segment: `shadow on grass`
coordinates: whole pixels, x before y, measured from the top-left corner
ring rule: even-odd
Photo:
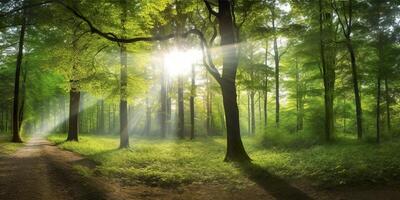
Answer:
[[[249,179],[255,182],[267,192],[274,197],[279,200],[293,199],[300,200],[311,200],[312,198],[302,191],[295,187],[294,187],[281,178],[268,172],[267,170],[263,168],[258,165],[251,163],[245,163],[239,165],[242,172],[248,175]]]

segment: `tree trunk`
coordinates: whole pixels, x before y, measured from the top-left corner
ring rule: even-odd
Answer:
[[[237,101],[236,87],[235,82],[238,63],[237,47],[236,44],[235,30],[233,22],[232,10],[231,10],[233,1],[227,0],[219,0],[219,15],[218,19],[219,23],[219,30],[221,37],[221,44],[224,48],[223,55],[223,73],[220,83],[225,114],[227,133],[227,150],[225,158],[225,161],[238,161],[242,162],[251,161],[245,150],[240,136],[239,115],[239,111]]]
[[[16,64],[15,79],[14,87],[13,116],[13,121],[12,125],[13,129],[13,133],[12,142],[21,143],[22,141],[19,130],[19,99],[19,91],[21,67],[23,56],[24,41],[25,37],[26,27],[26,21],[25,10],[23,10],[22,18],[22,22],[20,31],[19,44],[17,58]]]
[[[385,83],[385,93],[386,109],[386,115],[387,123],[386,121],[387,127],[387,129],[390,133],[391,129],[391,123],[390,106],[390,97],[389,93],[388,78],[389,77],[385,76],[384,85]]]
[[[105,132],[105,126],[104,128],[105,121],[104,104],[104,100],[102,99],[101,98],[100,103],[99,116],[98,131],[100,134],[104,134]]]
[[[251,127],[251,104],[250,95],[248,91],[247,98],[247,117],[248,131],[248,135],[251,135],[252,128]]]
[[[279,54],[277,44],[277,39],[275,35],[274,36],[274,51],[275,69],[275,96],[276,110],[276,114],[275,118],[276,126],[279,127],[280,117],[280,90],[279,83],[280,85],[279,76],[279,69]]]
[[[351,63],[352,72],[353,86],[355,98],[356,110],[357,132],[357,135],[358,139],[362,139],[363,134],[362,121],[362,116],[361,99],[359,90],[358,77],[358,69],[356,63],[354,50],[350,36],[348,36],[346,44],[349,52],[350,53]]]
[[[196,94],[195,75],[195,67],[192,63],[192,67],[191,88],[190,105],[190,120],[191,126],[190,135],[190,139],[194,139],[195,121],[195,98]]]
[[[377,77],[377,92],[376,103],[377,101],[376,110],[376,142],[379,143],[380,143],[381,130],[380,127],[380,119],[381,111],[380,107],[381,91],[381,76],[379,71]]]
[[[255,119],[255,100],[254,102],[255,93],[256,92],[252,91],[250,93],[250,104],[251,108],[250,106],[251,120],[251,135],[254,135],[255,133],[256,126]]]
[[[267,68],[266,70],[265,77],[265,82],[264,87],[265,85],[264,96],[264,128],[266,128],[268,123],[267,124],[268,115],[267,111],[268,95],[268,40],[266,40],[265,54],[264,63]]]
[[[207,72],[206,78],[207,82],[206,91],[207,89],[206,93],[207,91],[206,99],[207,97],[206,104],[206,125],[207,135],[210,135],[212,131],[212,116],[212,100],[211,85],[209,77]]]
[[[166,78],[165,67],[162,63],[161,66],[162,69],[161,72],[160,86],[161,84],[160,97],[161,104],[160,109],[160,125],[161,137],[164,138],[166,137],[167,127],[167,97],[166,82]]]
[[[324,11],[323,0],[319,0],[319,11],[320,45],[320,53],[322,69],[321,72],[323,78],[324,88],[325,117],[325,140],[329,142],[334,133],[334,114],[333,107],[334,95],[335,73],[335,61],[336,53],[334,49],[332,44],[334,43],[333,18],[332,17],[333,15],[331,11]],[[331,45],[325,45],[329,43]]]
[[[177,130],[177,134],[178,138],[183,139],[184,137],[184,107],[183,90],[183,78],[181,74],[178,78],[178,117]]]
[[[120,81],[120,148],[125,148],[129,147],[128,122],[128,118],[127,97],[127,78],[128,74],[127,69],[127,55],[126,48],[125,44],[121,44],[120,47],[120,60],[121,64]],[[121,0],[122,14],[121,13],[122,34],[125,35],[126,33],[126,28],[125,28],[127,17],[127,0]]]
[[[126,48],[123,43],[122,45],[121,43],[121,50],[120,54],[121,58],[121,71],[120,92],[120,148],[125,148],[129,147],[128,123],[127,108],[127,57]]]
[[[71,80],[70,99],[69,121],[69,125],[67,141],[78,141],[79,123],[80,95],[79,89],[75,86],[76,84],[74,80]]]
[[[21,104],[19,110],[19,130],[21,130],[22,125],[24,118],[24,109],[25,105],[26,91],[26,86],[27,68],[27,64],[25,61],[25,66],[22,71],[23,71],[23,76],[21,92]]]
[[[149,135],[151,130],[151,109],[149,97],[147,95],[146,100],[146,119],[144,133],[145,135]]]

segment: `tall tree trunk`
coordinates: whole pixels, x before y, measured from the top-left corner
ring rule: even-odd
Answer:
[[[19,130],[21,130],[22,125],[24,118],[24,109],[25,105],[26,91],[26,87],[27,69],[27,62],[25,62],[25,66],[22,71],[23,71],[23,76],[21,92],[21,101],[19,111]]]
[[[162,67],[161,73],[160,86],[161,84],[160,95],[160,102],[161,100],[160,107],[160,125],[161,137],[164,138],[166,137],[167,127],[167,104],[167,96],[166,81],[166,77],[165,68],[164,64],[161,64],[161,69]]]
[[[212,98],[211,87],[211,83],[207,72],[206,77],[207,82],[206,91],[207,95],[206,96],[207,99],[206,104],[206,127],[207,133],[208,135],[212,135],[213,121],[212,106]]]
[[[190,139],[194,139],[195,132],[195,99],[196,93],[195,76],[195,67],[193,63],[191,67],[192,67],[191,76],[192,74],[191,81],[191,88],[190,105],[190,120],[191,126],[190,135]]]
[[[100,103],[99,108],[100,106],[99,113],[99,120],[98,120],[99,122],[98,131],[100,134],[104,134],[105,132],[105,126],[104,128],[105,121],[104,104],[104,99],[101,99],[99,103]]]
[[[177,135],[180,139],[184,138],[184,108],[183,89],[183,76],[181,75],[179,75],[178,80],[178,116],[177,131]]]
[[[255,100],[254,102],[255,93],[256,92],[252,91],[250,93],[250,102],[251,108],[250,106],[251,120],[251,135],[254,135],[255,133],[256,126],[255,119]]]
[[[274,35],[274,51],[275,69],[275,96],[276,110],[276,114],[275,118],[276,126],[279,127],[280,117],[280,87],[279,72],[280,68],[279,59],[279,54],[277,44],[277,38],[275,34]]]
[[[145,128],[144,133],[145,135],[149,135],[151,130],[151,109],[149,97],[148,96],[150,95],[147,95],[146,100],[146,117]]]
[[[71,80],[70,98],[69,117],[69,127],[67,141],[78,141],[79,123],[80,96],[80,92],[77,86],[77,81],[75,80]]]
[[[388,78],[386,74],[384,82],[385,86],[385,93],[386,109],[386,115],[387,123],[386,121],[387,127],[387,129],[390,133],[391,129],[391,123],[390,106],[390,98],[389,91]]]
[[[121,43],[121,53],[120,51],[121,59],[121,71],[120,92],[120,148],[125,148],[129,147],[128,123],[127,109],[127,57],[126,48],[123,43],[122,45]]]
[[[377,102],[376,109],[376,142],[379,143],[380,143],[381,132],[380,123],[380,119],[381,111],[380,107],[381,91],[381,78],[380,69],[377,76],[377,91],[376,104]]]
[[[319,0],[319,11],[320,45],[320,51],[321,63],[322,67],[321,72],[323,78],[324,88],[325,117],[325,140],[328,141],[330,140],[334,133],[334,114],[333,107],[334,95],[335,73],[335,61],[336,53],[333,46],[334,42],[333,20],[333,16],[332,11],[327,11],[324,7],[324,3],[330,5],[323,0]]]
[[[356,63],[355,54],[354,50],[350,36],[348,36],[346,44],[349,52],[350,53],[351,63],[352,72],[353,86],[355,98],[356,110],[357,132],[357,135],[358,139],[362,139],[363,134],[362,121],[362,114],[361,99],[359,90],[358,75],[358,69]]]
[[[125,148],[129,147],[128,123],[128,119],[127,96],[127,61],[127,55],[126,48],[125,44],[121,44],[120,47],[120,55],[121,69],[120,76],[120,148]],[[121,0],[122,14],[121,13],[122,34],[125,35],[126,33],[126,28],[125,28],[127,17],[127,0]]]
[[[248,91],[247,96],[247,115],[248,131],[248,135],[251,135],[252,128],[251,127],[251,105],[250,94]]]
[[[296,131],[297,133],[300,129],[300,98],[303,98],[300,95],[300,77],[298,68],[297,59],[296,57],[295,69],[296,67],[296,110],[297,114],[296,127]]]
[[[219,15],[218,19],[219,23],[219,30],[221,37],[221,46],[225,48],[222,53],[223,61],[223,73],[220,83],[225,113],[227,136],[227,150],[225,158],[225,161],[251,161],[245,150],[240,136],[239,115],[239,111],[237,101],[236,87],[235,82],[238,63],[238,59],[236,42],[235,29],[233,22],[232,10],[231,10],[233,1],[229,0],[219,0]]]
[[[20,136],[19,127],[19,96],[20,92],[19,91],[21,67],[23,56],[24,41],[25,37],[26,27],[26,21],[25,10],[23,10],[22,17],[22,22],[20,31],[19,44],[17,57],[16,66],[15,77],[14,86],[13,117],[13,121],[12,125],[13,129],[13,133],[12,142],[20,143],[22,140]]]
[[[267,110],[268,96],[268,40],[266,40],[265,54],[264,63],[267,68],[266,71],[265,76],[265,80],[264,87],[265,85],[264,92],[264,128],[266,128],[268,123],[267,124],[268,114]]]

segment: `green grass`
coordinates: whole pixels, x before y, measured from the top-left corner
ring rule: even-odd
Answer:
[[[12,143],[11,141],[11,137],[10,135],[6,135],[2,134],[0,137],[0,155],[10,155],[14,153],[20,148],[24,146],[24,144],[22,143]],[[24,140],[26,139],[25,137]]]
[[[49,140],[57,143],[61,148],[76,152],[85,156],[99,164],[92,172],[87,169],[79,169],[86,174],[98,174],[108,177],[117,178],[127,183],[135,184],[137,183],[161,186],[175,186],[188,183],[212,183],[243,187],[251,183],[245,178],[249,175],[244,173],[244,171],[230,163],[222,162],[225,151],[225,138],[217,138],[197,139],[193,141],[183,140],[182,141],[149,139],[131,139],[132,148],[121,150],[117,149],[119,142],[118,137],[110,137],[87,135],[80,136],[80,142],[64,142],[65,135],[54,134],[49,136]],[[293,148],[287,146],[287,139],[281,139],[286,144],[282,146],[259,142],[263,139],[257,138],[244,138],[244,143],[254,163],[269,172],[285,179],[301,179],[305,178],[319,185],[326,186],[334,186],[344,184],[380,182],[390,181],[399,178],[400,168],[400,141],[396,140],[378,145],[346,139],[330,144],[297,145]],[[292,141],[297,144],[302,142]]]

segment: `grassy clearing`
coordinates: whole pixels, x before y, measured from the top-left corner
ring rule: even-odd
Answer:
[[[166,186],[175,186],[188,183],[222,183],[228,187],[244,187],[251,183],[245,178],[249,175],[232,164],[222,162],[225,151],[225,140],[221,138],[198,139],[191,141],[132,139],[132,148],[121,150],[116,149],[119,143],[118,137],[111,137],[87,135],[82,135],[79,142],[64,142],[65,135],[54,134],[49,136],[50,140],[57,143],[61,148],[73,151],[88,157],[100,165],[91,172],[83,170],[85,174],[100,174],[108,177],[117,178],[131,184],[142,183],[149,185]],[[255,163],[270,173],[277,175],[286,179],[307,178],[319,185],[328,186],[356,183],[383,182],[397,179],[400,174],[400,141],[396,140],[378,145],[354,141],[348,139],[331,144],[320,145],[316,144],[312,145],[308,144],[300,145],[301,141],[291,141],[300,144],[290,149],[286,145],[290,139],[286,138],[280,138],[285,145],[281,146],[256,141],[264,141],[259,138],[244,138],[244,142],[249,153]]]
[[[12,143],[11,140],[11,136],[9,135],[1,135],[0,138],[0,155],[10,155],[17,151],[20,148],[24,146],[24,144],[22,143]],[[23,139],[26,140],[26,138]]]

